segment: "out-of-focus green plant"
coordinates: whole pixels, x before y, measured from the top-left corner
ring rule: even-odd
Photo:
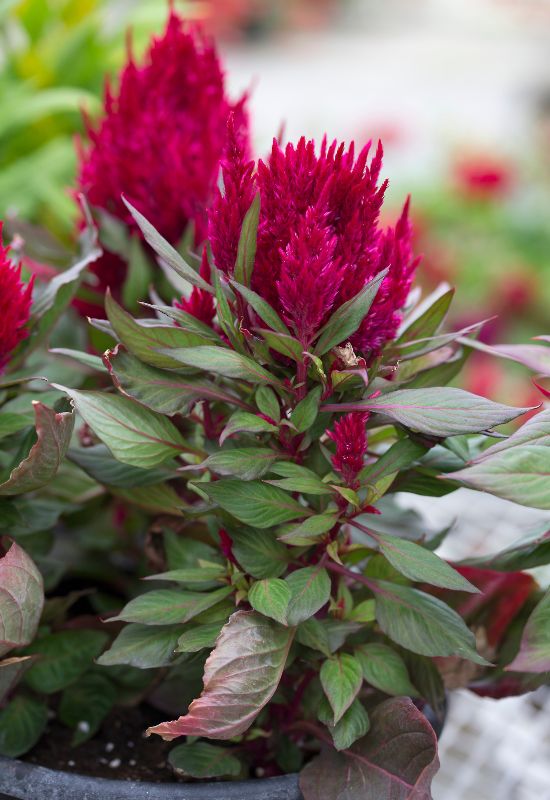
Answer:
[[[153,31],[160,30],[166,18],[168,3],[161,0],[43,0],[0,0],[0,219],[15,215],[44,225],[61,236],[67,236],[73,228],[75,209],[67,188],[73,185],[75,166],[74,136],[82,130],[81,109],[93,115],[97,110],[105,76],[114,73],[124,58],[126,27],[132,25],[132,46],[138,54]],[[179,1],[176,6],[187,16],[200,10],[200,4]]]

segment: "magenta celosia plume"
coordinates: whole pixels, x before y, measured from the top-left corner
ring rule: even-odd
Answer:
[[[408,202],[394,227],[381,228],[379,217],[387,182],[377,185],[383,158],[381,144],[369,163],[369,146],[364,147],[356,158],[353,143],[348,147],[324,142],[317,153],[314,142],[303,139],[282,149],[275,141],[268,161],[259,161],[257,171],[237,139],[233,136],[233,145],[223,163],[224,191],[219,193],[209,214],[209,237],[217,266],[229,275],[233,271],[242,221],[256,193],[260,192],[261,206],[252,288],[266,299],[281,315],[306,349],[315,334],[337,308],[356,295],[367,282],[386,267],[389,271],[368,314],[351,340],[356,351],[367,356],[375,355],[387,340],[393,338],[401,319],[400,311],[406,300],[417,263],[412,254]]]
[[[335,423],[332,431],[326,431],[329,438],[333,440],[336,445],[336,451],[331,460],[333,466],[348,486],[353,489],[357,488],[357,477],[364,465],[364,459],[367,447],[366,422],[369,416],[368,412],[351,412],[343,416]]]
[[[227,98],[224,87],[224,77],[215,49],[197,27],[185,23],[172,11],[163,35],[153,41],[142,63],[138,65],[131,54],[120,76],[118,92],[106,85],[103,116],[96,125],[87,122],[88,144],[79,148],[80,164],[78,186],[92,206],[106,211],[122,221],[134,232],[138,230],[121,197],[123,193],[171,244],[179,242],[190,222],[194,224],[196,245],[204,240],[206,233],[206,207],[213,197],[218,178],[220,161],[226,144],[229,116],[245,151],[248,147],[248,124],[244,98],[233,105]],[[117,256],[108,252],[92,268],[98,277],[100,291],[110,286],[116,294],[126,275],[126,264]]]
[[[26,284],[21,279],[21,267],[16,267],[10,259],[8,248],[2,247],[2,225],[0,221],[0,374],[4,370],[13,351],[21,341],[27,337],[28,333],[25,327],[29,319],[32,297],[32,279]]]

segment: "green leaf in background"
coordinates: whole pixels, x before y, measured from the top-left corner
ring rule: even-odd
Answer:
[[[102,631],[83,629],[71,629],[48,634],[36,640],[22,652],[26,655],[35,654],[40,657],[25,674],[24,682],[37,693],[53,694],[74,683],[92,666],[94,660],[104,648],[108,640],[108,634]]]
[[[238,245],[237,256],[234,271],[235,281],[247,287],[250,286],[251,278],[254,266],[256,252],[257,234],[259,219],[261,200],[260,192],[257,192],[251,205],[244,218]]]
[[[329,641],[329,637],[327,629],[324,624],[313,616],[299,624],[296,630],[296,639],[300,644],[322,653],[329,658],[332,653]]]
[[[186,511],[190,510],[190,506],[180,497],[172,486],[166,483],[162,483],[147,487],[147,491],[143,491],[141,487],[132,489],[113,487],[107,487],[115,497],[119,498],[130,505],[134,505],[147,511],[153,514],[164,514],[179,517],[185,516]]]
[[[13,657],[0,660],[0,705],[7,696],[18,683],[26,671],[32,664],[35,659],[31,656]]]
[[[224,576],[224,568],[221,564],[205,565],[194,568],[186,568],[170,570],[162,573],[146,576],[144,580],[155,581],[172,581],[177,583],[192,584],[200,584],[218,580]]]
[[[456,291],[453,287],[442,293],[440,287],[412,312],[405,320],[395,344],[400,344],[413,341],[431,336],[435,334],[445,319]]]
[[[340,653],[324,661],[320,671],[320,678],[323,689],[333,711],[332,725],[336,725],[354,701],[361,688],[363,680],[363,672],[360,664],[352,655],[345,653]]]
[[[233,552],[238,562],[247,573],[258,579],[277,577],[287,568],[289,558],[287,548],[276,539],[272,533],[261,530],[241,529],[230,532],[233,542]]]
[[[277,538],[284,543],[296,546],[307,546],[316,542],[324,534],[333,528],[337,521],[336,515],[330,514],[322,514],[309,517],[297,525],[285,525],[279,529]]]
[[[109,648],[97,659],[97,663],[103,666],[126,664],[141,669],[159,668],[169,665],[173,658],[178,638],[181,634],[181,625],[161,626],[153,626],[134,623],[130,623],[123,628]]]
[[[101,444],[88,447],[69,449],[68,458],[98,482],[111,487],[130,488],[137,488],[159,483],[166,479],[174,476],[174,470],[167,467],[159,467],[152,469],[144,469],[119,462],[111,454],[105,445]]]
[[[418,443],[409,438],[405,438],[396,442],[375,461],[363,468],[358,477],[363,485],[374,485],[379,481],[409,466],[415,461],[420,458],[426,453],[427,449],[424,445]]]
[[[346,341],[359,327],[369,310],[388,271],[387,268],[365,285],[357,295],[340,306],[333,314],[327,323],[321,328],[314,352],[319,356],[324,355],[333,347]]]
[[[477,558],[464,560],[462,564],[505,572],[530,569],[550,563],[550,523],[546,522],[538,526],[537,529],[502,551]]]
[[[423,582],[444,588],[475,593],[480,591],[436,554],[425,548],[411,541],[387,534],[376,533],[374,537],[379,545],[380,551],[392,565],[402,574],[414,581]]]
[[[33,401],[37,438],[28,455],[11,473],[9,479],[0,485],[0,495],[16,495],[36,490],[49,483],[55,476],[68,449],[74,425],[74,413],[57,413],[47,406],[38,401]]]
[[[331,706],[325,698],[322,699],[319,709],[319,718],[328,728],[332,736],[335,748],[339,751],[348,749],[356,740],[362,737],[368,732],[370,725],[370,721],[367,712],[359,700],[356,698],[335,726],[332,722],[333,718],[333,712]]]
[[[175,248],[166,241],[143,215],[136,209],[131,204],[127,199],[123,197],[123,201],[142,232],[146,241],[159,257],[182,278],[191,284],[209,293],[213,293],[213,289],[193,268],[189,266]]]
[[[550,510],[550,443],[540,444],[517,445],[484,457],[463,469],[446,476],[471,488],[489,493],[525,506],[546,510]]]
[[[297,432],[302,433],[308,430],[314,423],[318,413],[320,400],[322,393],[322,387],[315,387],[296,406],[292,412],[290,419],[291,423],[295,426]]]
[[[273,463],[280,458],[279,454],[270,448],[262,447],[242,447],[217,452],[207,458],[200,466],[208,469],[215,474],[234,476],[246,481],[252,480],[262,477]]]
[[[285,489],[290,492],[295,492],[307,494],[322,495],[332,494],[333,490],[331,486],[323,482],[317,474],[311,470],[307,468],[289,461],[282,461],[271,466],[270,472],[280,476],[283,479],[264,481],[270,485]]]
[[[379,581],[373,586],[376,602],[376,617],[381,628],[387,636],[401,646],[419,654],[433,656],[457,655],[484,666],[490,664],[477,653],[474,634],[469,630],[463,620],[454,610],[437,598],[413,588],[402,586],[384,581]]]
[[[436,737],[430,725],[422,714],[409,699],[398,698],[386,701],[375,708],[370,715],[371,725],[369,732],[342,753],[328,749],[308,763],[300,774],[299,784],[304,800],[326,800],[336,798],[351,800],[421,800],[431,800],[431,782],[439,767]]]
[[[286,625],[286,615],[287,607],[291,597],[291,590],[286,582],[278,578],[269,578],[253,583],[248,592],[248,601],[254,610],[281,623]]]
[[[264,529],[288,521],[310,515],[309,510],[295,501],[288,493],[276,487],[270,486],[259,481],[249,481],[244,483],[237,480],[223,479],[212,483],[201,484],[201,488],[207,493],[210,498],[224,510],[244,523],[257,528]]]
[[[144,469],[154,467],[188,449],[187,445],[176,427],[165,417],[127,398],[98,391],[78,391],[59,386],[72,400],[76,409],[85,421],[118,460],[126,464]]]
[[[230,595],[233,591],[233,587],[227,586],[208,593],[190,592],[179,589],[164,589],[149,591],[129,601],[118,616],[112,617],[109,621],[118,621],[135,622],[150,625],[166,626],[186,622]]]
[[[0,558],[0,657],[16,647],[29,644],[36,633],[44,603],[44,589],[42,576],[33,561],[17,543],[13,542],[5,555]]]
[[[216,643],[218,637],[225,623],[225,619],[221,621],[194,626],[180,635],[175,652],[197,652],[205,648],[212,648]]]
[[[254,612],[236,611],[224,627],[205,666],[203,691],[200,697],[192,702],[186,715],[172,722],[166,722],[148,729],[147,734],[156,733],[168,741],[183,735],[225,739],[230,739],[245,732],[276,691],[285,665],[294,634],[292,630]],[[227,685],[231,686],[231,703],[227,702]]]
[[[438,387],[427,389],[404,389],[388,392],[378,397],[352,403],[345,403],[338,405],[328,405],[321,408],[325,411],[340,411],[369,410],[386,416],[412,430],[442,438],[466,433],[481,432],[510,421],[527,412],[531,408],[515,408],[500,404],[457,388],[447,387]]]
[[[304,358],[304,349],[300,342],[295,338],[288,334],[277,332],[262,328],[256,328],[255,330],[262,338],[270,349],[272,349],[288,358],[292,359],[298,363],[302,363]]]
[[[259,295],[247,287],[231,279],[230,283],[233,288],[240,293],[260,318],[266,324],[274,331],[281,334],[289,336],[291,335],[288,328],[273,308]]]
[[[544,673],[550,671],[550,589],[540,601],[531,614],[524,629],[519,651],[512,663],[505,668],[509,671],[513,671],[533,673]]]
[[[295,626],[311,617],[328,602],[330,596],[331,582],[326,569],[317,567],[307,567],[291,572],[285,580],[291,591],[291,597],[287,611],[287,621],[289,625]]]
[[[48,710],[44,701],[26,694],[18,693],[5,708],[0,711],[0,755],[10,758],[16,758],[24,754],[36,744],[46,727],[48,719]]]
[[[96,672],[91,672],[81,677],[77,683],[65,689],[60,701],[57,714],[61,722],[74,730],[72,746],[77,746],[93,737],[100,727],[102,722],[114,706],[118,693],[117,689],[107,676]]]
[[[389,695],[414,697],[418,695],[418,691],[410,681],[406,665],[400,655],[392,648],[381,643],[371,642],[355,648],[354,654],[362,669],[364,678],[372,686]]]
[[[277,427],[258,415],[244,411],[237,411],[230,417],[219,438],[220,445],[223,445],[227,438],[237,433],[244,432],[257,434],[266,433],[272,433],[277,431]]]
[[[277,423],[280,418],[280,408],[278,399],[273,389],[267,386],[260,386],[255,393],[255,400],[259,411],[272,420]]]
[[[202,779],[226,776],[238,776],[242,770],[242,766],[237,757],[231,754],[231,750],[204,742],[194,742],[177,746],[169,754],[168,761],[176,773]]]
[[[181,364],[217,374],[229,378],[241,379],[255,384],[259,383],[280,386],[279,380],[249,357],[229,349],[210,345],[196,346],[190,346],[185,348],[161,349],[160,352],[169,356]]]

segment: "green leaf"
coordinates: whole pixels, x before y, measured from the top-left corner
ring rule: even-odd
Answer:
[[[174,653],[178,639],[181,633],[181,625],[161,626],[152,626],[135,623],[131,623],[124,627],[108,649],[97,659],[97,663],[103,666],[108,666],[124,664],[141,669],[146,669],[164,667],[169,665],[173,659]]]
[[[238,562],[247,573],[258,579],[277,577],[286,569],[289,557],[286,547],[274,538],[270,532],[246,529],[241,529],[230,532],[233,542],[233,552]]]
[[[302,433],[308,430],[314,423],[318,413],[320,400],[322,393],[322,387],[319,386],[310,391],[303,400],[298,403],[292,412],[290,419],[291,423],[295,426],[297,432]]]
[[[179,637],[176,652],[197,652],[205,648],[211,648],[215,646],[218,637],[225,623],[225,619],[217,622],[209,623],[195,626],[186,631]]]
[[[247,448],[236,448],[215,453],[207,458],[200,466],[220,475],[228,475],[237,477],[245,481],[253,480],[262,477],[273,463],[280,458],[279,454],[270,448],[262,447],[251,447]]]
[[[58,716],[61,722],[74,730],[72,746],[77,746],[93,737],[113,707],[117,698],[117,690],[113,683],[104,675],[96,672],[90,672],[73,685],[64,690],[58,709]]]
[[[325,533],[332,529],[337,521],[337,516],[332,514],[323,514],[319,515],[315,515],[306,519],[298,525],[285,525],[279,529],[277,538],[284,543],[296,546],[307,546],[314,543]]]
[[[456,290],[452,288],[439,295],[438,289],[429,297],[406,319],[401,333],[395,344],[399,345],[408,342],[414,341],[434,335],[438,330],[445,319]]]
[[[30,422],[27,415],[2,411],[0,418],[0,440],[29,426]]]
[[[242,772],[242,766],[238,759],[227,749],[204,742],[194,742],[177,746],[169,753],[168,762],[177,773],[199,779],[227,776],[237,776]]]
[[[147,733],[157,733],[167,741],[182,735],[229,739],[244,733],[250,726],[258,714],[275,693],[285,666],[294,631],[254,612],[237,611],[223,628],[216,645],[206,662],[204,674],[204,688],[200,697],[192,702],[186,715],[172,722],[167,722],[148,729]],[[228,702],[227,686],[231,687],[231,702]]]
[[[352,656],[346,653],[340,653],[324,661],[320,671],[320,678],[323,689],[333,711],[334,716],[332,724],[336,725],[353,702],[361,688],[363,680],[363,673],[360,663]]]
[[[175,489],[167,483],[163,483],[148,487],[145,493],[142,488],[131,489],[114,487],[107,487],[115,497],[119,498],[128,504],[137,506],[153,514],[162,514],[180,517],[184,516],[185,512],[190,512],[191,508],[177,493]]]
[[[321,495],[333,494],[331,486],[323,482],[316,473],[307,468],[289,461],[285,461],[271,465],[270,472],[282,476],[283,480],[270,480],[265,482],[273,486],[277,486],[290,492],[296,492],[308,494]]]
[[[315,354],[322,356],[333,347],[344,342],[356,331],[367,314],[388,271],[387,269],[380,273],[362,288],[360,292],[351,299],[340,306],[334,313],[326,324],[319,330],[319,338],[314,350]]]
[[[50,348],[49,352],[61,356],[73,359],[87,367],[89,367],[100,372],[105,372],[106,369],[101,358],[90,353],[71,349],[69,348]]]
[[[483,491],[528,507],[550,510],[550,493],[549,486],[550,464],[550,444],[529,444],[522,446],[514,446],[499,451],[490,456],[486,456],[463,469],[445,476],[479,491]]]
[[[222,273],[213,266],[211,266],[211,275],[216,297],[217,309],[217,316],[220,327],[227,337],[233,349],[239,352],[243,352],[244,348],[244,337],[241,331],[237,327],[238,321],[231,310],[222,281]]]
[[[537,345],[516,345],[512,344],[492,345],[488,345],[482,342],[468,338],[458,340],[463,345],[487,353],[493,356],[499,357],[519,363],[525,366],[535,372],[546,376],[550,375],[550,348],[545,346]],[[540,340],[544,337],[538,337]]]
[[[255,433],[257,434],[269,432],[277,432],[278,428],[260,416],[255,414],[243,411],[237,411],[232,415],[221,433],[219,441],[222,446],[228,437],[240,432]]]
[[[116,460],[105,446],[101,444],[88,447],[69,449],[68,458],[98,482],[111,487],[130,488],[137,488],[159,483],[168,478],[174,477],[174,470],[167,467],[163,467],[152,469],[143,469],[124,464]]]
[[[328,602],[330,596],[331,582],[326,569],[317,567],[306,567],[295,571],[289,574],[286,580],[292,594],[287,611],[287,621],[289,625],[295,626],[311,617]]]
[[[160,349],[160,352],[168,355],[178,362],[204,371],[208,371],[229,378],[242,379],[254,384],[258,383],[280,385],[280,381],[259,365],[252,359],[233,350],[209,345],[194,347],[178,348],[167,350]]]
[[[145,364],[117,346],[114,350],[108,350],[104,358],[116,386],[125,395],[162,414],[171,416],[178,413],[186,413],[194,402],[201,399],[239,404],[241,401],[230,393],[212,383],[201,381],[172,372],[165,371]]]
[[[48,484],[55,476],[68,449],[74,425],[74,413],[57,413],[49,407],[38,401],[33,402],[37,440],[31,448],[29,454],[12,471],[8,480],[0,485],[0,495],[16,495],[36,490]]]
[[[285,581],[278,578],[269,578],[253,583],[248,592],[248,601],[254,610],[281,623],[286,625],[286,610],[291,597],[291,591],[288,585]]]
[[[201,487],[216,504],[240,521],[257,528],[264,529],[288,521],[309,515],[309,510],[292,499],[288,493],[276,487],[270,486],[259,481],[251,481],[245,482],[229,479],[223,479],[213,483],[201,484]]]
[[[321,410],[336,412],[370,410],[385,416],[413,430],[433,436],[444,437],[468,433],[481,432],[514,419],[530,410],[529,408],[515,408],[500,404],[457,388],[447,387],[436,387],[427,389],[404,389],[388,392],[378,397],[352,403],[347,403],[323,406]]]
[[[280,419],[280,408],[278,399],[274,391],[269,386],[261,386],[256,390],[255,397],[256,404],[260,412],[277,423]]]
[[[505,668],[509,671],[536,673],[550,672],[550,589],[540,601],[531,614],[524,629],[519,651],[512,663]]]
[[[141,240],[135,236],[129,236],[129,249],[127,261],[128,266],[122,289],[122,299],[123,303],[126,308],[135,308],[143,297],[147,295],[148,288],[153,281],[154,274],[150,260],[144,249]]]
[[[194,334],[199,337],[217,344],[221,343],[220,336],[213,329],[197,318],[188,312],[173,306],[158,305],[142,302],[140,305],[147,307],[168,317],[178,323],[178,326],[187,332]]]
[[[123,200],[126,206],[139,227],[146,241],[162,260],[176,272],[179,276],[193,285],[209,293],[213,293],[212,287],[191,267],[187,264],[180,254],[163,238],[143,215],[129,203],[127,199],[123,196]]]
[[[234,271],[236,281],[248,287],[250,284],[255,261],[257,233],[259,219],[261,200],[260,192],[257,192],[251,205],[244,218],[238,245],[237,256]]]
[[[112,395],[99,391],[79,391],[56,386],[66,392],[73,401],[75,407],[84,420],[118,460],[135,467],[146,468],[154,467],[188,449],[187,445],[176,427],[165,417],[127,398]]]
[[[40,619],[44,603],[44,590],[42,576],[32,560],[20,546],[14,542],[4,556],[0,558],[0,657],[16,647],[29,644],[35,635]]]
[[[22,652],[26,655],[35,654],[41,656],[26,673],[24,682],[36,692],[50,694],[58,692],[76,681],[86,672],[103,649],[108,639],[108,635],[101,631],[82,629],[70,629],[46,635],[35,641]]]
[[[204,344],[208,340],[204,337],[184,330],[173,325],[163,325],[157,324],[153,326],[138,322],[115,301],[108,290],[105,297],[105,308],[108,319],[111,324],[116,335],[129,351],[136,357],[147,364],[161,368],[179,368],[181,363],[171,355],[171,348],[180,348],[191,347]]]
[[[292,336],[288,328],[276,312],[265,300],[252,290],[232,279],[230,282],[233,288],[241,294],[256,313],[265,324],[274,331],[288,336]]]
[[[18,694],[0,713],[0,755],[10,758],[16,758],[26,753],[36,744],[46,727],[48,719],[48,710],[46,705],[43,701],[28,695]]]
[[[372,621],[376,618],[375,609],[375,601],[372,599],[368,599],[360,602],[346,615],[346,619],[357,622],[368,623]]]
[[[322,622],[312,617],[299,624],[296,630],[296,639],[300,644],[322,653],[329,658],[332,654],[327,629]]]
[[[403,647],[421,655],[438,656],[457,655],[484,666],[490,664],[476,652],[475,637],[458,614],[439,599],[413,588],[402,586],[384,581],[378,581],[371,587],[375,593],[377,622],[388,637]]]
[[[365,680],[374,687],[387,694],[393,695],[414,697],[418,696],[418,692],[410,680],[405,662],[395,650],[388,646],[381,643],[373,642],[355,648],[354,654],[362,669]]]
[[[400,471],[409,466],[427,452],[427,447],[414,441],[409,438],[404,438],[396,442],[382,455],[374,462],[368,465],[361,470],[358,477],[363,485],[373,486],[383,479]]]
[[[550,563],[550,523],[546,522],[537,527],[537,529],[505,549],[499,552],[461,562],[466,565],[506,572],[530,569]]]
[[[233,591],[233,587],[227,586],[208,593],[190,592],[179,589],[163,589],[147,592],[133,599],[126,605],[118,616],[112,617],[109,621],[119,620],[129,622],[137,622],[146,625],[158,625],[163,626],[186,622],[230,595]]]
[[[439,766],[436,737],[430,725],[422,714],[409,699],[393,698],[376,707],[370,714],[371,727],[366,735],[342,753],[329,749],[309,762],[300,774],[299,785],[305,800],[431,800],[431,782]]]
[[[210,565],[204,565],[196,567],[177,569],[171,570],[163,573],[146,576],[144,580],[159,581],[170,581],[188,584],[209,582],[219,580],[224,577],[224,567],[220,564],[214,564]]]
[[[332,736],[335,748],[339,751],[348,749],[356,740],[362,737],[368,732],[370,725],[369,717],[361,702],[356,698],[336,725],[332,725],[333,713],[329,703],[323,697],[319,710],[319,718],[328,728]]]
[[[268,347],[285,356],[292,359],[298,363],[303,363],[304,354],[304,349],[301,343],[295,338],[290,335],[261,328],[255,328],[256,332],[264,339]]]
[[[380,550],[393,567],[402,574],[414,581],[424,582],[434,586],[466,592],[478,593],[479,590],[446,562],[434,553],[427,549],[411,541],[388,534],[376,533],[374,537],[379,546]]]

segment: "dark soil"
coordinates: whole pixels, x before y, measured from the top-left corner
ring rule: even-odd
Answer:
[[[100,731],[90,740],[76,747],[70,746],[73,732],[53,718],[49,724],[46,734],[26,757],[26,761],[56,770],[112,779],[145,781],[158,783],[178,781],[167,760],[169,752],[175,746],[173,742],[164,742],[158,735],[144,738],[143,731],[151,724],[151,716],[146,716],[142,708],[116,708],[104,722]]]

